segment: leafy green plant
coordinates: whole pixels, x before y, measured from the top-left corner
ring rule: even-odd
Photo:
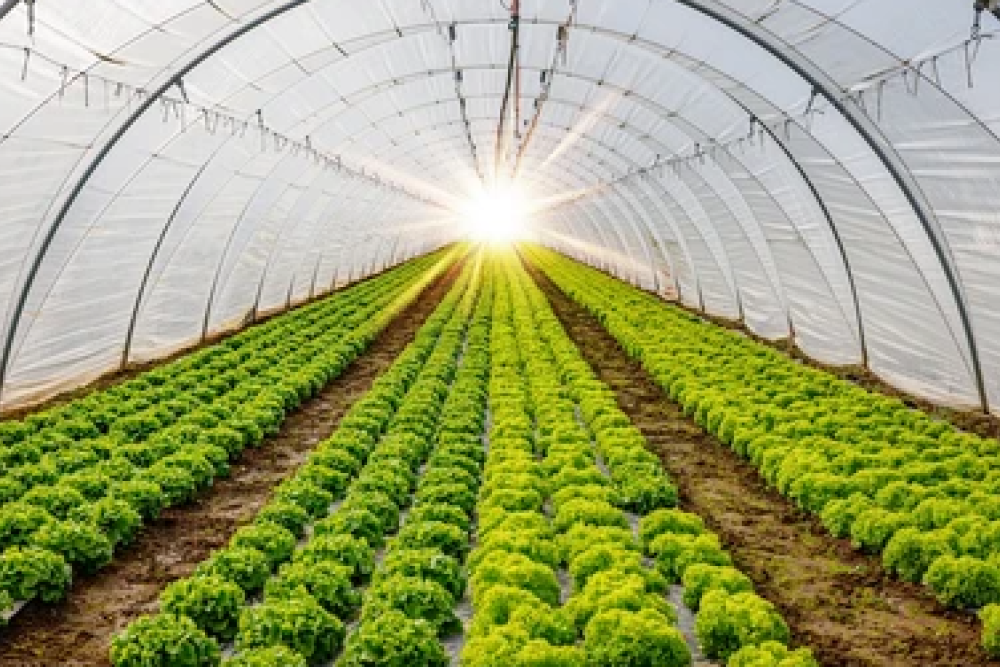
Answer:
[[[238,651],[284,646],[303,656],[311,664],[321,664],[335,657],[342,647],[346,632],[342,623],[334,616],[322,608],[314,599],[307,595],[289,600],[267,601],[260,605],[245,608],[240,617],[236,643]]]
[[[955,555],[956,537],[952,532],[946,529],[924,532],[914,528],[904,528],[895,534],[886,546],[882,560],[885,567],[907,581],[919,582],[931,564],[941,556]]]
[[[453,525],[437,521],[427,522],[408,522],[399,532],[393,543],[412,549],[433,548],[457,559],[463,559],[469,547],[469,538],[467,533],[460,528]]]
[[[682,578],[682,584],[684,588],[683,598],[686,605],[695,611],[699,608],[701,600],[709,591],[720,590],[730,594],[745,592],[753,592],[753,585],[749,577],[732,567],[703,564],[695,564],[686,568]]]
[[[562,557],[565,562],[571,562],[580,554],[596,545],[610,545],[629,550],[639,550],[631,530],[614,527],[600,527],[580,525],[574,527],[559,537],[558,542]]]
[[[615,527],[625,529],[631,529],[628,521],[622,511],[607,503],[580,499],[565,502],[559,509],[553,521],[553,528],[558,532],[564,532],[577,525],[587,525],[601,527]]]
[[[164,506],[176,506],[192,501],[197,495],[199,491],[199,482],[189,470],[181,466],[164,465],[161,463],[149,468],[139,475],[138,481],[151,482],[161,489]]]
[[[422,485],[415,497],[415,505],[419,507],[425,505],[451,505],[459,508],[467,514],[471,513],[476,504],[476,497],[473,491],[466,485],[459,483],[452,484]]]
[[[471,520],[468,514],[458,507],[446,504],[425,504],[413,508],[408,515],[408,521],[419,523],[430,521],[434,521],[449,524],[457,527],[466,532],[471,531]]]
[[[434,625],[422,619],[413,619],[398,611],[392,610],[362,623],[348,641],[344,654],[337,664],[342,667],[447,667],[450,663],[449,657],[437,639]]]
[[[240,612],[245,600],[245,593],[238,585],[218,576],[196,576],[191,578],[178,580],[168,585],[160,595],[160,607],[164,613],[190,618],[202,630],[211,636],[224,640],[230,640],[235,636]]]
[[[277,646],[260,649],[251,649],[221,663],[226,667],[308,667],[308,662],[303,656],[283,646]]]
[[[328,492],[335,498],[342,497],[349,480],[349,475],[343,472],[328,468],[314,461],[310,462],[300,468],[296,475],[297,480],[310,483]]]
[[[820,667],[818,663],[808,648],[793,650],[776,641],[768,641],[757,645],[742,648],[731,656],[727,662],[727,667]]]
[[[447,591],[456,600],[460,600],[465,592],[466,580],[460,561],[433,548],[422,549],[396,549],[387,554],[374,578],[374,583],[396,576],[401,576],[422,579],[435,582]]]
[[[1000,567],[992,563],[973,557],[957,557],[946,555],[933,560],[923,577],[923,583],[931,588],[938,600],[943,604],[954,607],[977,608],[992,604],[1000,603]]]
[[[397,575],[375,581],[367,593],[362,610],[362,623],[370,621],[391,611],[399,611],[413,620],[421,619],[431,624],[441,636],[453,633],[461,629],[461,623],[455,615],[453,609],[455,601],[445,588],[433,581]]]
[[[590,578],[597,573],[612,570],[642,575],[651,591],[665,591],[667,587],[667,581],[654,569],[646,567],[639,552],[620,548],[613,545],[603,545],[599,544],[586,550],[575,557],[569,564],[569,570],[574,582],[574,587],[577,591],[584,589]]]
[[[334,501],[334,495],[313,483],[296,478],[281,483],[275,491],[273,497],[275,501],[293,503],[303,508],[314,518],[325,516]]]
[[[375,549],[384,546],[384,533],[382,520],[373,512],[367,509],[359,507],[342,507],[331,516],[318,522],[314,526],[314,534],[319,536],[328,535],[348,535],[364,540]]]
[[[158,517],[167,500],[159,484],[146,480],[136,480],[134,481],[123,481],[112,483],[110,490],[110,496],[124,501],[137,511],[144,520],[149,521]]]
[[[82,506],[75,509],[70,513],[70,519],[93,525],[108,538],[112,546],[127,545],[131,543],[142,524],[142,517],[128,502],[111,497],[105,497],[92,504]]]
[[[684,534],[697,536],[706,532],[703,520],[697,515],[674,509],[660,509],[649,514],[641,520],[639,530],[640,542],[648,553],[649,546],[656,538],[663,534]]]
[[[632,611],[615,609],[599,613],[590,620],[584,633],[584,648],[587,658],[587,664],[597,667],[686,667],[691,664],[691,655],[683,636],[676,628],[672,627],[671,619],[651,609]]]
[[[254,521],[257,524],[271,523],[280,526],[292,533],[295,537],[300,538],[304,535],[305,528],[310,522],[310,516],[308,512],[296,503],[285,501],[272,501],[258,513]]]
[[[565,605],[566,612],[571,615],[577,628],[584,629],[593,617],[602,612],[612,610],[638,611],[646,609],[653,610],[673,621],[676,616],[671,606],[667,603],[660,590],[653,589],[645,576],[625,570],[610,569],[597,573],[589,578],[584,588],[573,595]]]
[[[352,570],[348,567],[329,562],[305,563],[287,563],[281,567],[276,577],[269,579],[265,588],[265,598],[269,600],[293,599],[301,596],[303,591],[310,595],[329,612],[340,618],[345,618],[361,604],[361,596],[354,588],[351,580]]]
[[[387,534],[398,529],[400,522],[400,509],[387,494],[370,492],[358,492],[349,494],[340,509],[341,512],[357,509],[369,511],[379,519],[381,535]]]
[[[265,555],[272,569],[291,558],[295,549],[296,541],[295,536],[288,530],[275,524],[266,523],[257,525],[245,526],[237,530],[230,540],[230,547],[242,547],[254,549]]]
[[[753,593],[739,593],[732,595],[720,590],[712,590],[703,596],[700,609],[696,618],[696,633],[706,655],[711,658],[726,660],[743,647],[757,645],[767,641],[775,641],[786,645],[791,635],[787,626],[772,604]]]
[[[58,484],[53,486],[38,486],[28,491],[22,499],[24,503],[42,508],[55,517],[61,519],[66,519],[73,509],[86,504],[86,499],[81,493],[71,486],[63,484]]]
[[[352,572],[352,580],[359,582],[367,580],[374,569],[375,557],[374,550],[365,540],[348,535],[326,535],[313,537],[306,546],[294,553],[294,562],[307,564],[328,561],[350,568]]]
[[[0,556],[0,590],[7,591],[14,600],[29,600],[36,597],[45,602],[57,602],[64,597],[71,583],[71,568],[62,555],[48,550],[32,547],[13,547],[5,550]]]
[[[231,547],[214,552],[210,558],[199,565],[195,572],[195,576],[217,576],[238,586],[246,593],[253,593],[262,589],[270,574],[271,568],[270,563],[266,555],[257,549],[242,547]]]
[[[65,560],[85,573],[91,574],[110,562],[113,554],[113,546],[106,536],[92,524],[69,520],[49,523],[42,526],[30,539],[30,545],[61,555]]]
[[[221,657],[219,645],[204,633],[189,618],[164,615],[142,618],[132,623],[112,640],[110,659],[114,667],[213,667],[219,664]]]
[[[656,555],[656,565],[660,572],[672,583],[678,583],[688,567],[695,564],[706,564],[722,566],[732,566],[732,559],[722,548],[718,538],[715,534],[707,533],[698,536],[666,533],[654,539],[649,550]]]
[[[477,564],[470,578],[473,601],[478,600],[492,587],[501,585],[522,588],[551,605],[556,605],[560,602],[561,587],[555,574],[550,567],[535,562],[521,554],[513,554],[495,551]]]
[[[981,643],[983,647],[991,656],[996,657],[1000,656],[1000,604],[991,604],[982,608],[978,613],[978,617],[983,624],[982,636]]]
[[[0,546],[4,549],[15,546],[27,546],[35,532],[47,524],[55,522],[55,518],[44,508],[19,502],[12,502],[0,508]]]

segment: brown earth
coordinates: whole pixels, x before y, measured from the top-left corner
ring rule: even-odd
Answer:
[[[629,357],[595,318],[574,303],[536,271],[535,275],[566,329],[604,382],[617,392],[620,406],[640,428],[680,488],[681,508],[702,516],[728,547],[737,566],[753,579],[759,593],[777,605],[792,629],[795,644],[811,647],[823,665],[842,667],[899,666],[970,667],[993,664],[979,646],[979,624],[973,616],[943,608],[921,587],[897,581],[882,569],[879,558],[854,551],[848,542],[831,538],[814,516],[804,513],[766,485],[755,469],[688,419],[641,367]]]
[[[270,490],[300,466],[314,447],[331,434],[347,410],[396,359],[447,292],[461,269],[457,266],[425,291],[411,307],[402,313],[341,376],[287,419],[280,434],[257,449],[246,450],[239,461],[233,464],[231,478],[220,481],[195,504],[166,511],[160,519],[147,527],[133,546],[116,554],[114,562],[95,576],[76,581],[66,601],[53,605],[32,602],[0,634],[0,667],[49,667],[73,665],[108,665],[108,646],[113,635],[139,616],[156,611],[158,594],[167,583],[191,573],[213,550],[224,546],[236,529],[253,518],[269,496]]]

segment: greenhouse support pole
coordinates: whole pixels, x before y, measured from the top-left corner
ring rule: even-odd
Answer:
[[[0,6],[0,20],[3,20],[3,18],[20,4],[21,0],[5,0]]]
[[[301,5],[306,4],[310,0],[291,0],[244,24],[207,48],[185,65],[179,68],[162,84],[139,104],[122,124],[118,126],[108,140],[97,152],[91,160],[61,206],[51,225],[42,238],[38,250],[31,263],[22,286],[15,292],[14,305],[5,342],[0,359],[0,405],[7,378],[14,344],[29,297],[43,262],[57,234],[88,183],[103,162],[139,119],[182,79],[208,59],[235,41],[270,21]],[[6,4],[0,6],[0,19],[19,3],[14,0],[7,0]]]
[[[843,116],[878,158],[908,201],[930,242],[947,281],[960,317],[969,351],[971,368],[982,411],[988,414],[990,409],[986,384],[968,305],[956,270],[948,254],[946,243],[939,235],[935,224],[936,216],[930,205],[924,201],[920,188],[899,156],[878,136],[879,132],[863,114],[841,99],[842,91],[821,72],[814,71],[814,66],[791,50],[775,43],[764,34],[765,29],[726,7],[716,0],[678,0],[681,4],[718,22],[762,48],[807,82]]]

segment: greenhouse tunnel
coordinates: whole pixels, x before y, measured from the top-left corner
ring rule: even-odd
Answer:
[[[533,239],[706,314],[737,320],[767,340],[790,338],[807,355],[830,365],[862,365],[906,392],[949,406],[1000,413],[1000,163],[999,11],[968,0],[470,0],[5,0],[0,8],[0,407],[9,410],[37,402],[126,366],[156,360],[469,235],[466,204],[521,190]]]

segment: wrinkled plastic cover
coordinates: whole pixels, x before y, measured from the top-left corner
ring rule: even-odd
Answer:
[[[348,175],[259,131],[259,125],[350,164],[444,197],[460,197],[493,173],[497,126],[510,47],[507,11],[495,0],[266,1],[262,0],[55,0],[37,3],[33,36],[22,3],[0,20],[0,344],[10,350],[0,403],[9,408],[75,386],[128,362],[147,361],[308,299],[463,234],[453,215],[428,201]],[[535,224],[543,242],[690,306],[744,322],[763,337],[794,339],[808,354],[831,364],[864,364],[907,391],[955,406],[1000,405],[1000,91],[989,67],[1000,60],[1000,39],[970,43],[971,3],[934,0],[580,0],[565,58],[555,58],[557,31],[570,15],[570,0],[522,0],[522,107],[527,121],[546,92],[521,174],[535,197],[562,196],[568,203],[538,215]],[[867,134],[765,45],[818,75],[827,92],[866,118]],[[133,119],[143,99],[169,81],[165,97]],[[903,179],[888,169],[885,154],[902,167]],[[1000,27],[986,16],[987,36]],[[555,61],[550,87],[541,83]]]

